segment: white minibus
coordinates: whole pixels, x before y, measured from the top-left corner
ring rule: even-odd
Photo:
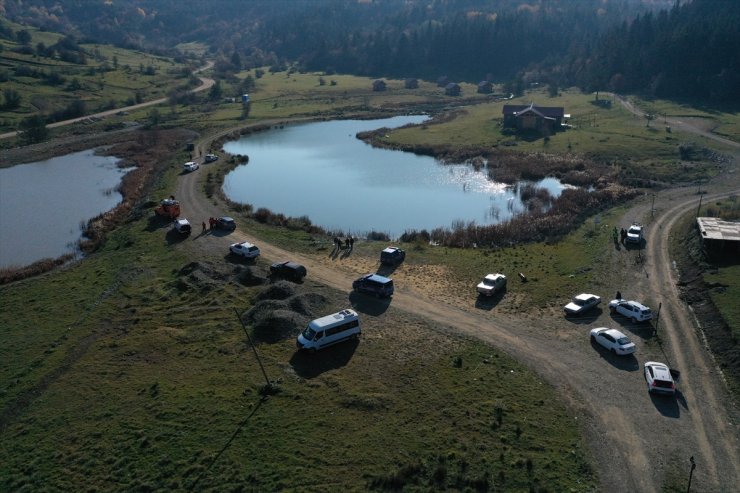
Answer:
[[[359,337],[361,332],[358,314],[353,309],[346,309],[339,312],[316,319],[310,322],[301,334],[297,337],[297,345],[299,349],[303,349],[311,351],[315,351],[346,340]]]

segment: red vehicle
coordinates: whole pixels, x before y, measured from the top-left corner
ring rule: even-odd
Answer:
[[[168,198],[161,201],[159,206],[155,210],[155,214],[162,217],[172,220],[176,219],[180,214],[180,206],[179,202],[175,199],[173,195]]]

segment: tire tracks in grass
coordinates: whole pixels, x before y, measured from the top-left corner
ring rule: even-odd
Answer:
[[[42,396],[44,392],[86,354],[92,344],[106,333],[110,332],[109,328],[95,329],[89,334],[80,339],[67,353],[62,360],[40,378],[38,382],[9,401],[0,414],[0,433],[4,432],[11,424],[19,419],[35,400]],[[129,269],[119,271],[114,281],[85,309],[83,314],[78,317],[52,345],[56,344],[62,340],[66,339],[73,328],[85,322],[102,302],[119,291],[124,284],[139,275],[138,271]]]

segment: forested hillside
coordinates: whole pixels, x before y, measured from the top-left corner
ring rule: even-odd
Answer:
[[[511,82],[514,90],[536,80],[558,86],[576,85],[585,90],[611,90],[721,102],[740,102],[740,78],[740,2],[733,0],[529,0],[460,0],[396,1],[222,0],[214,3],[197,0],[162,0],[144,3],[135,0],[101,1],[6,0],[0,4],[9,18],[36,26],[129,47],[158,51],[195,40],[209,45],[213,56],[222,58],[221,70],[236,70],[250,66],[296,64],[299,69],[342,72],[379,77],[417,77],[433,80],[445,74],[452,80],[477,82],[486,78],[496,82]]]

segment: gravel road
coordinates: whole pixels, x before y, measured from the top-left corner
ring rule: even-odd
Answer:
[[[702,344],[691,312],[678,297],[675,273],[667,251],[668,232],[682,213],[696,207],[699,197],[692,188],[669,190],[637,201],[621,222],[626,225],[636,218],[649,218],[642,265],[632,265],[633,255],[625,249],[605,254],[605,261],[611,262],[626,295],[635,299],[660,299],[661,305],[658,338],[653,340],[652,329],[611,316],[606,309],[578,321],[565,320],[559,310],[545,316],[528,314],[515,317],[476,309],[474,297],[458,289],[431,292],[422,281],[401,282],[405,265],[395,272],[396,286],[393,307],[475,337],[509,353],[526,364],[560,391],[586,436],[604,492],[660,492],[667,475],[688,474],[690,456],[695,458],[697,465],[692,484],[693,491],[712,492],[735,491],[740,481],[740,460],[737,410],[706,347]],[[375,259],[362,259],[351,256],[339,261],[323,254],[297,255],[254,238],[239,228],[231,234],[194,236],[188,246],[195,255],[225,254],[230,243],[247,240],[257,243],[268,262],[290,258],[306,265],[312,279],[341,290],[349,290],[353,279],[374,265]],[[184,214],[197,226],[203,219],[224,214],[225,206],[204,196],[199,180],[209,165],[196,172],[179,177],[176,195],[183,205]],[[651,396],[647,393],[641,364],[649,360],[663,361],[682,371],[677,400]],[[637,358],[620,358],[601,351],[590,343],[587,332],[594,326],[617,327],[637,342]],[[740,192],[735,179],[735,189],[727,188],[734,182],[723,180],[725,191],[704,199]],[[602,293],[602,298],[607,302],[613,293]],[[209,148],[209,142],[200,142],[200,148]],[[647,344],[648,340],[661,341],[657,344]]]

